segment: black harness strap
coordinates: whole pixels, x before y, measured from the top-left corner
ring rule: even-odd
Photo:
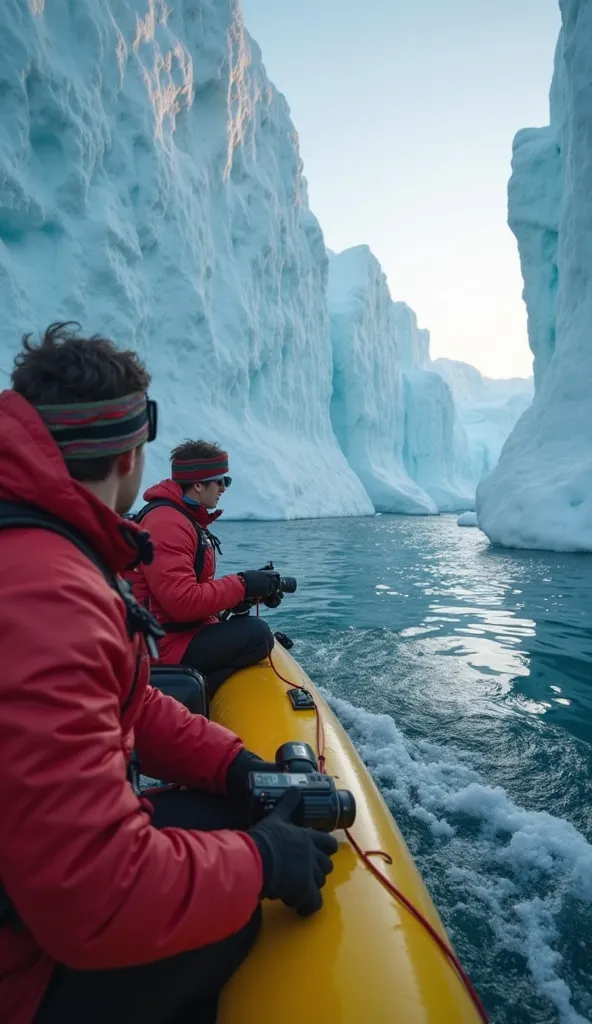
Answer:
[[[113,572],[96,550],[79,530],[55,516],[33,505],[8,501],[0,501],[0,529],[32,528],[43,529],[61,536],[76,546],[95,566],[101,573],[110,587],[122,598],[126,609],[126,620],[128,633],[131,639],[138,633],[143,634],[152,657],[157,657],[156,640],[165,634],[153,616],[136,601],[128,584]],[[0,881],[0,925],[9,922],[19,926],[19,919]],[[140,654],[138,654],[132,684],[121,709],[122,714],[130,703],[138,682],[140,663]]]
[[[208,530],[199,524],[189,510],[182,507],[177,503],[169,499],[164,498],[151,500],[138,512],[130,517],[139,524],[149,512],[158,507],[171,507],[192,523],[197,535],[197,548],[194,567],[196,577],[199,582],[203,571],[205,562],[206,538],[219,554],[221,551],[219,539]]]
[[[158,507],[171,507],[191,522],[197,534],[197,550],[194,565],[194,569],[197,581],[199,582],[204,569],[207,544],[208,541],[217,553],[221,555],[221,547],[219,539],[206,528],[199,524],[189,510],[182,507],[171,499],[162,498],[153,500],[147,503],[141,510],[130,517],[137,523],[141,522],[149,512]],[[162,623],[161,626],[165,633],[184,633],[196,628],[201,625],[201,621],[178,622]]]
[[[112,570],[82,532],[67,522],[33,505],[8,501],[0,501],[0,530],[14,528],[31,528],[44,529],[64,537],[78,548],[95,566],[101,573],[110,587],[117,592],[123,601],[126,609],[126,618],[128,633],[131,640],[138,632],[144,636],[150,653],[154,659],[158,656],[156,641],[165,634],[154,617],[135,600],[130,585]],[[128,705],[130,696],[125,700]]]

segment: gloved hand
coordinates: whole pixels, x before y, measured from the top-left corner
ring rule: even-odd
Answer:
[[[248,777],[250,772],[276,772],[280,770],[276,762],[266,762],[244,747],[231,763],[227,771],[226,784],[227,792],[230,797],[237,800],[245,798],[248,793]]]
[[[261,897],[272,899],[282,899],[285,904],[296,909],[300,916],[307,916],[318,911],[322,905],[321,889],[333,867],[331,857],[338,850],[338,843],[333,835],[294,825],[291,818],[301,799],[300,791],[295,787],[288,790],[270,814],[249,830],[249,834],[256,844],[262,859],[264,880]]]
[[[264,603],[267,607],[271,609],[279,607],[280,604],[283,599],[284,595],[281,591],[277,590],[269,596],[264,599]]]
[[[267,597],[274,593],[277,588],[277,573],[264,570],[247,570],[238,574],[245,584],[245,598],[250,599],[262,599]]]

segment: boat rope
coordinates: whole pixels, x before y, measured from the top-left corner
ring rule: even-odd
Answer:
[[[454,952],[422,913],[402,891],[381,872],[371,859],[379,857],[388,865],[393,863],[392,857],[386,852],[379,850],[364,851],[357,842],[349,829],[345,829],[345,834],[351,846],[364,865],[383,886],[420,924],[439,948],[457,973],[477,1011],[482,1021],[488,1024],[489,1018],[481,1000],[470,978]],[[321,714],[317,704],[307,687],[284,677],[277,668],[270,653],[269,658],[271,667],[277,677],[286,685],[309,693],[313,701],[316,719],[317,751],[319,770],[322,774],[326,774],[325,743],[325,732]],[[257,603],[257,615],[260,607]]]

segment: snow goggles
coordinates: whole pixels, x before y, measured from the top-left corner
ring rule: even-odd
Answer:
[[[155,440],[157,435],[158,415],[158,408],[156,400],[151,399],[147,399],[146,404],[146,413],[148,428],[147,442],[149,443]]]
[[[232,477],[228,476],[223,476],[221,477],[214,477],[202,480],[197,481],[195,482],[204,483],[215,482],[218,484],[223,484],[225,489],[228,489],[231,485],[232,481]]]

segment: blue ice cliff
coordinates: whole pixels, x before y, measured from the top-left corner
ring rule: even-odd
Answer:
[[[413,311],[392,300],[379,265],[366,248],[335,256],[327,254],[320,226],[309,208],[296,134],[286,102],[266,77],[259,49],[246,33],[237,0],[3,0],[0,10],[0,296],[3,315],[2,361],[3,384],[22,333],[59,319],[78,319],[86,329],[101,331],[144,355],[154,376],[153,392],[162,405],[161,438],[149,453],[147,481],[166,474],[169,448],[186,435],[220,439],[230,450],[235,483],[225,500],[227,516],[264,518],[371,514],[374,510],[421,513],[470,508],[484,464],[480,446],[470,438],[449,382],[429,357],[429,336],[418,328]]]
[[[550,126],[520,131],[514,142],[513,172],[509,190],[509,222],[517,237],[524,280],[524,293],[528,314],[529,338],[534,357],[536,393],[532,406],[523,414],[504,446],[498,465],[478,488],[479,523],[493,541],[506,546],[592,552],[592,134],[589,127],[592,104],[592,5],[586,0],[561,0],[563,27],[557,47],[550,99]]]

